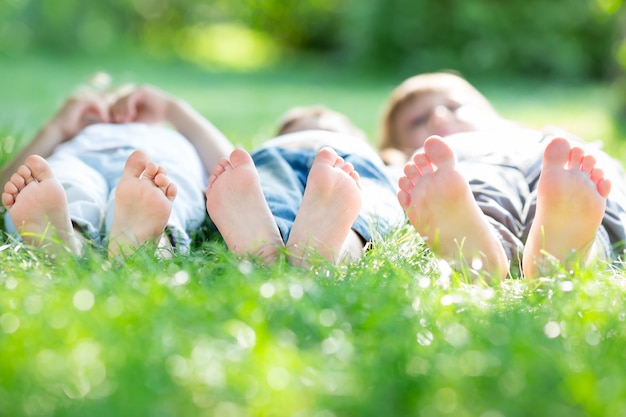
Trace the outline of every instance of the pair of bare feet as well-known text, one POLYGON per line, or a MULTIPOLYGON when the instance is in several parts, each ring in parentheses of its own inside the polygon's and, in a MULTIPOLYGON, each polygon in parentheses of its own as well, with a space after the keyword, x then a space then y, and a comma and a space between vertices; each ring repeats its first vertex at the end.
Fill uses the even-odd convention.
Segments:
MULTIPOLYGON (((426 242, 437 256, 460 265, 477 265, 493 279, 503 279, 508 271, 508 261, 501 243, 474 199, 469 184, 455 168, 456 160, 453 150, 439 137, 431 137, 425 142, 423 152, 416 153, 410 162, 405 165, 404 175, 400 180, 399 202, 406 212, 410 222, 420 235, 426 237, 426 242)), ((536 212, 524 249, 522 267, 525 278, 530 279, 537 277, 545 265, 552 258, 562 263, 586 261, 604 214, 606 200, 612 184, 596 166, 596 160, 578 147, 573 147, 566 139, 556 138, 551 141, 544 151, 541 176, 538 183, 536 212)))
MULTIPOLYGON (((361 207, 361 198, 358 173, 332 150, 326 147, 318 153, 312 166, 303 200, 287 244, 290 261, 303 266, 313 251, 332 261, 338 261, 346 252, 357 257, 362 249, 361 241, 350 228, 361 207)), ((207 191, 207 209, 223 236, 228 247, 235 253, 257 255, 267 262, 275 261, 279 247, 284 246, 280 233, 262 192, 259 176, 250 155, 242 149, 237 149, 228 158, 220 161, 209 180, 210 186, 207 191)), ((45 159, 32 154, 5 185, 2 201, 24 241, 53 253, 68 249, 75 254, 82 253, 82 238, 72 225, 65 192, 45 159)), ((135 151, 127 160, 123 174, 116 188, 115 210, 108 245, 109 255, 127 254, 144 243, 159 239, 163 234, 177 190, 163 168, 150 161, 144 151, 135 151)))
POLYGON ((288 239, 285 243, 263 193, 259 176, 250 154, 242 149, 235 149, 228 158, 220 160, 209 179, 209 187, 207 191, 207 211, 223 237, 229 250, 237 254, 256 256, 268 264, 276 261, 280 249, 286 246, 288 261, 295 265, 307 266, 310 255, 318 254, 331 262, 339 262, 344 255, 359 257, 363 249, 363 244, 351 227, 361 208, 361 193, 358 174, 351 163, 347 163, 330 148, 323 148, 317 153, 308 176, 303 198, 288 239))
MULTIPOLYGON (((2 202, 9 212, 14 224, 24 241, 53 253, 66 250, 78 255, 82 253, 82 239, 79 232, 75 230, 71 221, 64 189, 53 173, 46 160, 36 155, 30 155, 5 185, 2 202)), ((132 250, 149 241, 158 240, 162 235, 170 215, 172 204, 177 192, 175 184, 171 183, 165 169, 150 161, 146 153, 142 151, 135 151, 128 159, 115 193, 114 217, 109 235, 108 249, 109 255, 129 254, 132 250)))

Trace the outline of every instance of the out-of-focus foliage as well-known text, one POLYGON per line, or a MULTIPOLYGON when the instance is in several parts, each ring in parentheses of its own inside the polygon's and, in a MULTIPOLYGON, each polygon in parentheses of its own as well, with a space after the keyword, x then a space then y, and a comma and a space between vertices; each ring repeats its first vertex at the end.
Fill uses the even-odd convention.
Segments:
POLYGON ((342 14, 343 8, 348 5, 349 0, 310 0, 306 1, 298 0, 244 0, 236 3, 243 3, 243 5, 236 9, 236 15, 254 28, 268 33, 281 44, 291 48, 302 48, 327 51, 338 46, 340 29, 344 22, 342 14))
POLYGON ((254 68, 275 61, 277 48, 307 49, 312 48, 324 51, 335 45, 339 38, 339 17, 336 13, 337 2, 329 0, 317 0, 313 2, 262 0, 231 1, 217 0, 209 2, 197 0, 113 0, 105 2, 76 0, 41 1, 29 0, 4 0, 0 5, 0 18, 3 22, 0 32, 0 54, 17 55, 31 49, 44 49, 52 52, 94 54, 113 51, 123 47, 141 47, 160 55, 176 55, 192 61, 235 68, 254 68))
POLYGON ((565 0, 557 2, 530 0, 507 2, 495 0, 466 1, 458 0, 423 1, 405 0, 373 0, 351 8, 352 23, 345 25, 347 51, 356 55, 357 60, 365 60, 377 66, 398 68, 402 73, 412 73, 449 68, 459 69, 466 74, 506 74, 571 77, 605 77, 611 67, 613 45, 616 34, 618 5, 600 7, 600 1, 565 0))
POLYGON ((12 55, 34 48, 65 52, 94 53, 114 50, 123 45, 140 46, 161 54, 172 54, 196 61, 251 68, 275 62, 279 50, 314 51, 333 58, 337 64, 367 66, 402 75, 453 67, 465 74, 551 76, 557 78, 604 78, 615 73, 616 62, 624 63, 624 33, 620 24, 624 0, 563 0, 556 2, 541 0, 520 0, 509 2, 494 0, 372 0, 368 1, 346 0, 214 0, 209 2, 198 0, 58 0, 54 1, 4 0, 0 7, 0 53, 12 55))

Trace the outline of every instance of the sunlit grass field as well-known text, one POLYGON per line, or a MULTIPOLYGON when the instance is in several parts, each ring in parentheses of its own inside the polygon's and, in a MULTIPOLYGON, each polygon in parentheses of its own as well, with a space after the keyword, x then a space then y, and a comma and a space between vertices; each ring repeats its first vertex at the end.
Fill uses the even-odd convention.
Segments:
MULTIPOLYGON (((374 246, 360 262, 337 267, 319 260, 308 271, 281 263, 268 268, 230 255, 217 235, 205 233, 189 255, 178 255, 170 260, 155 260, 147 246, 126 260, 108 260, 95 250, 80 258, 61 256, 51 260, 7 237, 0 247, 0 416, 90 416, 212 416, 237 417, 443 416, 480 417, 539 416, 626 416, 626 325, 626 283, 620 269, 600 264, 565 271, 559 268, 533 284, 514 279, 490 286, 475 284, 475 271, 454 274, 434 260, 410 228, 403 228, 374 246)), ((37 56, 0 62, 0 125, 3 161, 48 118, 70 90, 96 70, 107 70, 120 82, 149 82, 187 99, 237 143, 251 149, 271 137, 277 118, 291 105, 322 103, 347 114, 374 139, 381 106, 390 89, 400 80, 355 73, 329 65, 294 66, 257 74, 209 72, 180 63, 136 59, 88 60, 37 56)), ((478 83, 502 114, 533 126, 561 125, 588 139, 603 140, 618 156, 623 148, 612 117, 610 88, 600 85, 563 85, 517 80, 478 83)))

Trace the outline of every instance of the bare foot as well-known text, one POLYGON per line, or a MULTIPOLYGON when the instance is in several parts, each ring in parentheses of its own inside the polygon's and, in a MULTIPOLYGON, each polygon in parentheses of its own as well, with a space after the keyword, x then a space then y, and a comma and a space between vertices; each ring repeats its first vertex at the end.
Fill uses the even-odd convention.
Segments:
POLYGON ((222 236, 229 250, 239 255, 248 255, 257 256, 267 263, 275 261, 278 248, 283 246, 283 242, 280 232, 263 194, 257 170, 249 153, 242 149, 235 149, 231 154, 229 159, 221 159, 218 163, 209 179, 209 186, 206 193, 207 201, 207 212, 222 236))
POLYGON ((39 156, 31 154, 11 177, 5 186, 2 196, 2 202, 9 212, 15 226, 24 241, 37 247, 43 247, 54 253, 66 248, 75 254, 80 254, 82 247, 78 237, 73 229, 69 214, 65 191, 54 175, 47 162, 39 156))
POLYGON ((129 253, 141 245, 149 241, 156 241, 162 236, 170 215, 173 201, 177 193, 177 186, 171 182, 164 169, 153 162, 149 161, 148 154, 139 150, 132 153, 126 163, 123 174, 116 188, 115 195, 114 215, 110 232, 108 248, 110 256, 129 253))
POLYGON ((410 222, 436 255, 461 267, 470 265, 476 268, 476 260, 480 265, 480 270, 486 272, 490 278, 497 279, 504 278, 508 271, 508 262, 503 247, 474 199, 469 184, 456 169, 456 158, 451 148, 439 137, 434 136, 426 140, 423 153, 417 153, 404 168, 405 176, 399 179, 398 201, 406 212, 410 222))
POLYGON ((309 174, 302 202, 296 217, 287 245, 289 251, 290 263, 298 265, 307 265, 306 258, 308 253, 318 253, 331 262, 340 262, 343 247, 351 231, 351 226, 357 217, 362 205, 358 174, 350 163, 346 163, 330 148, 323 148, 317 154, 309 174))
POLYGON ((606 199, 610 191, 611 183, 600 169, 595 168, 596 160, 590 155, 586 155, 581 148, 571 146, 567 140, 558 137, 550 142, 544 152, 541 176, 538 184, 536 214, 526 242, 523 259, 523 270, 526 278, 536 277, 542 265, 550 255, 561 262, 586 260, 595 238, 605 210, 606 199))

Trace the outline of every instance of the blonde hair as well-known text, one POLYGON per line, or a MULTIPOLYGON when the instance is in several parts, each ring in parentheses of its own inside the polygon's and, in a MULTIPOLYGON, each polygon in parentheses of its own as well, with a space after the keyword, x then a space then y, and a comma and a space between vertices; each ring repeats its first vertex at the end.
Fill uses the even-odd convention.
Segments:
POLYGON ((398 133, 396 127, 396 117, 400 110, 417 99, 426 94, 445 91, 456 90, 460 90, 466 92, 482 107, 489 109, 495 113, 495 110, 486 98, 474 87, 470 83, 460 76, 451 72, 436 72, 417 75, 407 79, 394 89, 390 95, 384 108, 381 123, 379 148, 382 150, 389 148, 399 148, 399 144, 398 133))
POLYGON ((317 105, 313 106, 300 106, 294 107, 287 111, 280 119, 277 135, 281 135, 306 130, 324 130, 348 134, 360 137, 365 139, 365 134, 351 122, 347 116, 323 106, 317 105))

